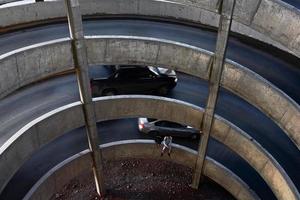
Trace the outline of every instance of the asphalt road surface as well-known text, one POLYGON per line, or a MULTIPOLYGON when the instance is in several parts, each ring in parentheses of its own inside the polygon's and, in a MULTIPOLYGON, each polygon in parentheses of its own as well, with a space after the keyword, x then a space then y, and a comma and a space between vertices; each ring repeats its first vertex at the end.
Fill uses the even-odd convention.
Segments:
MULTIPOLYGON (((252 47, 249 43, 249 41, 235 37, 230 37, 228 46, 227 57, 245 66, 259 74, 282 90, 299 104, 300 100, 300 94, 297 86, 300 86, 300 60, 273 48, 268 48, 251 40, 252 47)), ((177 24, 168 23, 143 20, 109 19, 101 20, 85 21, 84 26, 85 35, 117 35, 153 37, 181 42, 205 49, 214 52, 216 39, 216 32, 206 29, 177 24)), ((22 47, 33 44, 69 36, 68 26, 64 24, 51 25, 28 29, 0 36, 0 54, 22 47)))
POLYGON ((281 0, 284 2, 293 6, 298 9, 300 9, 300 1, 298 0, 281 0))
MULTIPOLYGON (((300 4, 299 0, 281 0, 284 2, 297 8, 300 9, 300 4)), ((9 3, 12 5, 13 5, 17 4, 15 5, 19 4, 20 1, 14 0, 18 2, 13 3, 9 3)), ((34 0, 24 0, 21 2, 34 2, 34 0)), ((0 4, 1 6, 1 2, 0 4)))
MULTIPOLYGON (((217 107, 217 113, 232 122, 245 131, 260 143, 282 166, 287 172, 298 188, 300 188, 300 176, 297 170, 300 168, 299 152, 295 145, 290 141, 279 127, 258 110, 245 101, 222 89, 217 107)), ((54 108, 78 100, 78 91, 74 76, 67 76, 46 81, 26 88, 0 101, 0 143, 6 140, 13 133, 29 121, 54 108)), ((103 20, 99 21, 89 21, 85 23, 85 29, 86 35, 101 34, 130 35, 158 37, 187 43, 213 51, 216 34, 212 31, 175 24, 135 20, 103 20)), ((299 102, 299 94, 297 86, 300 82, 299 67, 299 59, 293 58, 289 60, 265 52, 265 48, 249 46, 243 41, 233 37, 229 44, 228 56, 234 60, 250 68, 260 74, 279 87, 299 102)), ((82 129, 77 129, 44 148, 29 161, 23 167, 14 177, 0 197, 0 199, 17 199, 44 173, 54 165, 71 155, 87 147, 85 138, 82 129), (48 158, 46 162, 42 159, 48 158)), ((241 177, 262 197, 275 198, 270 190, 259 176, 242 160, 218 142, 211 140, 209 146, 209 155, 229 168, 241 177)), ((1 53, 34 43, 67 36, 68 32, 66 24, 60 24, 36 28, 4 35, 0 39, 1 53)), ((207 95, 207 83, 199 79, 181 74, 179 78, 179 84, 169 96, 203 106, 207 95)), ((100 137, 106 138, 103 142, 125 139, 138 138, 143 137, 136 130, 136 119, 110 121, 99 124, 100 137), (118 130, 117 127, 125 127, 118 130), (127 130, 124 134, 122 130, 127 130)), ((191 144, 186 141, 182 141, 189 146, 195 147, 195 143, 191 144)), ((277 52, 270 49, 272 53, 277 52)))
MULTIPOLYGON (((230 116, 229 119, 233 119, 235 124, 247 132, 260 142, 264 147, 270 145, 268 149, 280 163, 289 173, 293 180, 299 183, 300 178, 297 173, 297 169, 300 165, 299 160, 295 159, 299 155, 296 149, 292 149, 293 146, 282 131, 260 112, 241 99, 223 90, 222 89, 217 108, 217 114, 225 117, 230 116), (288 149, 283 149, 279 148, 282 144, 288 149), (243 118, 238 116, 244 116, 243 118)), ((48 145, 41 151, 34 155, 14 177, 0 197, 2 199, 19 199, 43 174, 57 163, 82 150, 87 148, 87 144, 83 129, 77 129, 48 145), (44 158, 47 158, 46 162, 44 158)), ((16 93, 17 94, 7 98, 8 101, 6 105, 1 105, 0 109, 5 107, 9 111, 14 107, 18 109, 15 103, 10 105, 10 98, 20 97, 20 101, 28 102, 29 98, 34 104, 38 105, 35 110, 41 110, 45 112, 56 106, 60 99, 65 103, 78 100, 78 95, 76 83, 74 76, 69 76, 57 78, 43 83, 34 85, 16 93), (40 104, 47 99, 51 99, 56 97, 56 101, 51 101, 46 104, 40 104), (32 91, 35 91, 33 99, 32 97, 32 91)), ((235 154, 218 142, 211 140, 209 146, 209 151, 208 155, 214 158, 229 168, 245 180, 260 196, 274 199, 273 194, 256 172, 246 163, 235 154)), ((199 105, 203 106, 206 100, 207 94, 207 83, 200 79, 186 75, 180 73, 178 83, 169 96, 199 105)), ((120 140, 128 139, 145 138, 145 136, 137 132, 137 119, 124 119, 99 123, 99 134, 103 143, 120 140)), ((177 142, 196 149, 198 143, 184 140, 177 142)), ((30 120, 31 116, 28 114, 26 120, 30 120)), ((19 102, 16 98, 14 102, 19 102)))

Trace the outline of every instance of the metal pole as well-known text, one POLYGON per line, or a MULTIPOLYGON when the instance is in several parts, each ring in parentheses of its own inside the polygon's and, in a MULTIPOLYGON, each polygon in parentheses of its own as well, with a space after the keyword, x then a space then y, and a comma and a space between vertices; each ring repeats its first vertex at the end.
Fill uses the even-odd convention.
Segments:
POLYGON ((85 120, 88 139, 89 147, 92 153, 93 166, 93 170, 96 186, 97 191, 100 196, 105 196, 105 191, 103 182, 103 164, 101 151, 99 148, 99 143, 96 122, 94 106, 92 99, 90 85, 88 70, 88 66, 87 55, 84 37, 83 30, 82 22, 82 18, 80 10, 79 1, 77 0, 65 0, 67 10, 70 35, 72 42, 73 55, 75 66, 79 89, 81 101, 82 102, 85 120))
POLYGON ((202 133, 198 148, 198 152, 196 164, 194 170, 192 182, 191 186, 196 189, 198 189, 200 181, 207 149, 210 134, 214 118, 215 108, 218 96, 219 88, 225 57, 227 47, 227 43, 230 29, 232 20, 233 11, 235 3, 235 0, 220 0, 217 5, 217 9, 221 15, 219 24, 217 40, 215 53, 210 71, 209 84, 209 93, 207 102, 203 118, 202 125, 202 133))

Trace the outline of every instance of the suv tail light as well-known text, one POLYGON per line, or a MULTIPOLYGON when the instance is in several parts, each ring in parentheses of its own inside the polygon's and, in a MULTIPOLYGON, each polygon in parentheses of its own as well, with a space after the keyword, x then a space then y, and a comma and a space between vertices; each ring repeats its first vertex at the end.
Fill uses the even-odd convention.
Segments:
POLYGON ((140 122, 139 127, 140 130, 144 128, 144 124, 142 122, 141 124, 140 122))
POLYGON ((139 128, 140 130, 144 128, 144 124, 139 124, 139 128))

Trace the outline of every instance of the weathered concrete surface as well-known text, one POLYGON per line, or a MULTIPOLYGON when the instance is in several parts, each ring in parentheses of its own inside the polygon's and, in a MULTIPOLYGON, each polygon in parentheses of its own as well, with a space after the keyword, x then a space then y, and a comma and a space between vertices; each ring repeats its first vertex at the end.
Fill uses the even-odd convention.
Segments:
MULTIPOLYGON (((211 136, 230 148, 248 162, 263 178, 272 190, 278 199, 299 199, 300 197, 299 193, 291 180, 282 168, 271 155, 266 152, 254 139, 238 128, 221 117, 216 116, 213 123, 211 136)), ((114 119, 118 116, 122 118, 127 118, 131 117, 144 116, 151 118, 162 119, 170 121, 173 121, 191 126, 199 129, 200 127, 199 121, 201 121, 203 114, 203 110, 195 106, 175 100, 168 100, 167 98, 157 97, 153 98, 145 96, 146 97, 119 96, 121 97, 96 98, 95 100, 96 118, 102 120, 114 119), (170 101, 166 104, 165 104, 164 100, 170 101), (175 113, 181 113, 180 115, 176 115, 175 113)))
POLYGON ((20 1, 18 0, 0 0, 0 5, 3 4, 15 2, 20 1))
POLYGON ((253 20, 251 23, 251 27, 260 32, 264 34, 269 36, 287 47, 292 51, 296 53, 299 58, 300 52, 300 10, 282 3, 281 1, 277 0, 262 0, 258 9, 254 16, 253 20))
POLYGON ((12 6, 10 5, 4 5, 0 6, 0 16, 1 20, 0 25, 1 28, 12 26, 20 24, 24 24, 36 21, 46 20, 63 17, 66 17, 66 12, 64 6, 64 2, 62 1, 53 1, 49 2, 48 1, 44 2, 28 2, 17 5, 12 6))
POLYGON ((185 73, 194 75, 204 79, 208 79, 208 65, 210 61, 210 56, 212 53, 187 45, 169 41, 152 38, 130 37, 117 36, 107 37, 98 37, 87 37, 87 47, 89 62, 90 65, 101 64, 139 64, 159 66, 171 68, 185 73))
POLYGON ((193 124, 195 128, 201 128, 199 123, 202 119, 202 115, 203 109, 188 103, 168 98, 145 95, 119 95, 121 96, 107 97, 101 97, 93 99, 95 100, 96 119, 99 121, 103 121, 115 119, 127 118, 142 117, 146 116, 150 118, 160 118, 158 119, 173 121, 188 125, 193 124), (180 115, 177 114, 180 113, 180 115))
MULTIPOLYGON (((300 57, 300 42, 299 25, 300 11, 277 0, 237 0, 234 15, 234 21, 231 31, 254 38, 289 52, 300 57)), ((89 0, 80 0, 82 14, 88 16, 92 15, 121 14, 151 16, 176 19, 181 20, 190 21, 216 27, 218 26, 219 16, 216 12, 216 6, 217 0, 205 0, 201 1, 187 0, 173 0, 169 1, 157 0, 89 0)), ((0 6, 0 16, 1 20, 0 25, 3 28, 16 25, 60 18, 65 17, 66 13, 63 8, 62 1, 30 3, 13 6, 0 6)))
POLYGON ((206 101, 205 110, 202 122, 198 122, 202 124, 201 130, 202 134, 198 146, 198 152, 196 164, 195 164, 191 186, 196 189, 200 188, 199 187, 200 181, 207 150, 207 148, 212 128, 212 124, 214 119, 215 110, 219 93, 220 84, 222 75, 224 69, 228 39, 231 26, 232 22, 233 12, 235 6, 236 0, 228 0, 223 2, 219 5, 218 9, 220 13, 220 20, 218 29, 217 40, 214 55, 211 59, 211 64, 209 72, 208 87, 208 96, 206 101))
POLYGON ((81 104, 79 102, 67 105, 52 111, 40 117, 29 123, 12 136, 6 143, 0 147, 0 169, 1 173, 0 178, 0 193, 3 189, 12 176, 32 154, 45 144, 57 137, 68 131, 75 129, 73 128, 84 126, 84 121, 81 104), (63 121, 69 123, 58 123, 63 121))
POLYGON ((82 105, 85 121, 86 130, 87 138, 89 146, 91 153, 93 164, 92 168, 94 176, 96 189, 99 196, 101 197, 105 195, 105 190, 103 180, 103 164, 101 150, 98 148, 99 144, 98 132, 96 122, 95 115, 95 111, 93 108, 92 94, 90 86, 90 81, 89 77, 87 51, 84 37, 81 12, 79 2, 78 0, 65 0, 65 4, 67 12, 69 29, 70 33, 70 37, 72 41, 72 53, 75 65, 78 87, 79 89, 80 99, 83 105, 82 105))
MULTIPOLYGON (((127 140, 129 141, 124 141, 109 143, 101 146, 104 158, 107 160, 118 160, 122 158, 135 158, 158 159, 163 159, 183 165, 190 168, 195 161, 197 152, 182 146, 174 144, 173 146, 174 154, 173 152, 174 157, 170 158, 160 156, 160 148, 158 148, 152 140, 127 140)), ((85 173, 90 170, 89 166, 92 164, 90 152, 87 149, 73 156, 62 162, 53 168, 38 181, 27 194, 24 200, 46 200, 57 192, 66 184, 71 180, 84 172, 85 173)), ((220 185, 233 195, 236 199, 243 200, 255 200, 259 198, 244 182, 228 169, 219 163, 208 157, 207 156, 204 168, 204 175, 205 175, 220 185)))
MULTIPOLYGON (((87 43, 89 63, 93 65, 96 64, 141 64, 146 65, 161 66, 174 69, 207 80, 209 75, 209 64, 212 53, 191 46, 164 40, 160 40, 152 38, 128 37, 116 36, 106 37, 88 37, 87 43)), ((221 85, 244 99, 265 113, 284 130, 299 149, 300 147, 300 110, 299 106, 283 92, 257 74, 246 68, 230 60, 226 60, 226 63, 222 77, 221 85)))
MULTIPOLYGON (((42 146, 50 142, 56 138, 71 130, 84 125, 84 122, 81 104, 77 102, 55 110, 42 116, 24 127, 19 131, 2 146, 0 148, 0 187, 1 191, 14 174, 30 156, 42 146), (69 123, 57 123, 62 121, 69 123)), ((185 124, 200 129, 199 121, 201 121, 203 114, 203 109, 193 105, 180 101, 162 97, 138 95, 122 95, 124 96, 102 97, 94 99, 95 103, 96 117, 97 121, 123 118, 138 117, 142 117, 157 118, 185 124), (181 115, 176 114, 181 112, 181 115)), ((216 116, 213 124, 211 136, 230 148, 248 162, 261 176, 266 182, 279 200, 298 200, 300 195, 295 186, 286 173, 273 157, 252 138, 229 122, 217 116, 216 116)))
POLYGON ((61 39, 43 43, 42 43, 23 48, 4 54, 0 56, 0 99, 15 90, 23 86, 51 75, 71 69, 74 65, 71 52, 71 47, 70 43, 68 39, 61 39))
MULTIPOLYGON (((209 68, 209 64, 212 53, 199 48, 171 41, 152 38, 115 36, 92 36, 87 38, 86 43, 87 47, 88 61, 90 65, 103 64, 134 64, 160 66, 169 68, 208 80, 209 68)), ((300 150, 300 110, 299 105, 272 84, 250 70, 230 60, 226 60, 226 64, 224 70, 221 83, 223 87, 231 91, 244 99, 268 115, 274 122, 280 126, 300 150)), ((39 58, 39 54, 32 54, 32 57, 29 56, 23 57, 23 63, 29 63, 21 67, 27 76, 21 74, 20 77, 26 77, 20 79, 18 73, 23 71, 18 69, 18 63, 14 60, 20 53, 11 53, 11 55, 0 56, 0 97, 8 94, 22 86, 38 80, 43 77, 72 68, 74 66, 71 54, 70 44, 67 40, 60 42, 49 42, 51 49, 43 52, 44 46, 39 44, 37 49, 30 47, 28 51, 39 52, 44 55, 39 58), (34 64, 39 65, 44 62, 43 68, 37 68, 34 64), (43 62, 37 63, 37 58, 43 62), (18 80, 23 80, 19 84, 18 80)), ((22 52, 20 55, 27 54, 25 50, 16 50, 22 52)))
POLYGON ((66 184, 71 180, 76 177, 82 173, 91 172, 92 162, 91 155, 89 150, 85 150, 67 159, 60 163, 50 170, 40 179, 39 179, 22 200, 30 200, 28 199, 37 200, 48 200, 66 184))
MULTIPOLYGON (((237 0, 233 15, 234 21, 231 31, 254 38, 295 54, 296 56, 300 57, 300 11, 294 8, 290 7, 278 0, 237 0), (280 38, 281 35, 286 36, 290 39, 284 40, 280 38), (277 24, 276 18, 280 18, 281 23, 277 24), (270 38, 270 32, 272 33, 270 38)), ((206 0, 202 1, 184 0, 158 1, 142 0, 128 0, 128 2, 124 2, 124 0, 106 1, 92 0, 89 2, 82 2, 82 11, 83 15, 119 14, 155 16, 191 21, 215 27, 218 27, 219 23, 219 16, 216 12, 216 6, 217 0, 206 0)))
POLYGON ((300 109, 299 105, 295 102, 283 92, 272 84, 260 76, 248 69, 232 61, 228 60, 224 70, 222 82, 221 81, 222 86, 236 94, 255 106, 268 116, 282 128, 289 137, 296 145, 299 150, 300 146, 300 109))

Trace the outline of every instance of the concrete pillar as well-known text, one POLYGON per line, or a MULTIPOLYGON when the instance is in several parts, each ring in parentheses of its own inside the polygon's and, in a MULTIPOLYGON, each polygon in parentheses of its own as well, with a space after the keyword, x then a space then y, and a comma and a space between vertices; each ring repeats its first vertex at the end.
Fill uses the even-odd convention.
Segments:
POLYGON ((66 5, 67 9, 68 19, 69 24, 70 36, 72 40, 73 55, 75 66, 78 83, 80 94, 81 101, 83 105, 84 114, 85 118, 86 128, 88 138, 89 148, 92 153, 93 165, 93 169, 96 185, 97 192, 101 196, 105 196, 105 191, 103 182, 103 167, 101 150, 98 147, 99 143, 97 131, 94 104, 92 100, 90 85, 88 70, 88 65, 86 47, 84 38, 82 22, 82 18, 80 10, 79 1, 77 0, 65 0, 66 5))
POLYGON ((228 37, 230 30, 232 19, 233 9, 235 4, 235 0, 220 0, 217 5, 217 9, 221 15, 219 24, 217 40, 215 53, 212 60, 210 68, 209 87, 209 93, 207 102, 202 122, 202 132, 201 138, 199 143, 197 159, 194 170, 192 182, 191 186, 196 189, 198 189, 200 181, 202 171, 207 149, 207 146, 213 122, 214 117, 215 107, 217 100, 220 82, 222 74, 225 57, 227 45, 228 37))

